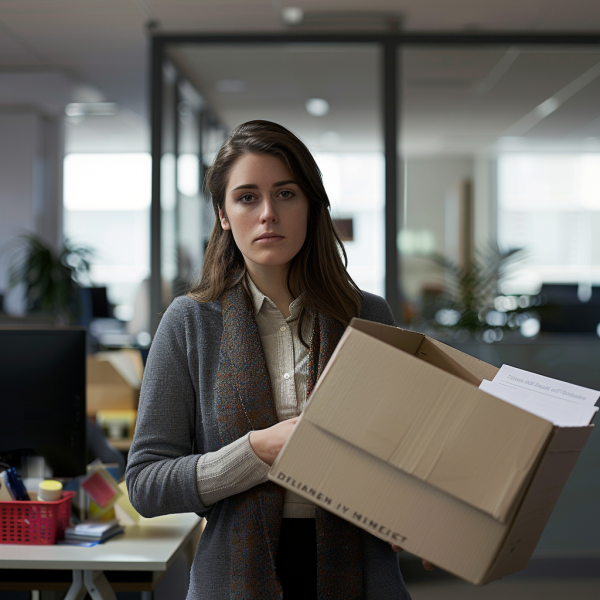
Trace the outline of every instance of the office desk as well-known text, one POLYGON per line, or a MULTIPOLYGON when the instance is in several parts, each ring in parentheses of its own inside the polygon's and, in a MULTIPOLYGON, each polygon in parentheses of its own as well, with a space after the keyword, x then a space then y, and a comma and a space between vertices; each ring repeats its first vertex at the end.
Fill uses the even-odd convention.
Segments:
POLYGON ((107 439, 109 445, 116 449, 124 452, 128 452, 131 447, 133 439, 131 438, 126 438, 118 440, 107 439))
MULTIPOLYGON (((117 600, 114 592, 105 575, 104 571, 116 571, 145 572, 152 575, 145 584, 147 598, 152 598, 151 591, 172 566, 180 553, 187 551, 194 552, 204 521, 194 514, 177 514, 142 520, 142 524, 127 525, 123 534, 91 548, 64 546, 0 545, 0 569, 22 570, 23 579, 27 581, 27 570, 72 570, 74 576, 65 600, 84 600, 87 591, 93 600, 117 600)), ((28 587, 16 585, 9 589, 41 589, 30 582, 28 587)))

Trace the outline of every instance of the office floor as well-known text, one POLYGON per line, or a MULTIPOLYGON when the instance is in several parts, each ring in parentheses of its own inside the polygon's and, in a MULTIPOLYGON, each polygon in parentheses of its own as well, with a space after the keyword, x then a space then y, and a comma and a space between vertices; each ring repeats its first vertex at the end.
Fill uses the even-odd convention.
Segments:
POLYGON ((564 558, 552 558, 532 561, 525 570, 481 587, 467 583, 441 570, 425 571, 417 558, 407 555, 401 558, 400 565, 407 587, 413 600, 507 600, 563 600, 567 598, 575 598, 579 600, 600 600, 600 578, 599 557, 581 557, 575 560, 564 558))
POLYGON ((511 581, 498 581, 483 587, 478 587, 459 581, 407 582, 408 588, 413 600, 507 600, 562 600, 569 598, 575 598, 579 600, 598 600, 600 596, 600 579, 523 579, 511 581))
POLYGON ((400 558, 401 570, 407 586, 413 600, 563 600, 567 598, 575 598, 579 600, 600 600, 600 557, 596 556, 581 557, 574 559, 567 557, 553 557, 539 558, 532 560, 526 569, 505 578, 480 587, 465 582, 439 569, 429 572, 423 569, 420 560, 407 553, 400 558))

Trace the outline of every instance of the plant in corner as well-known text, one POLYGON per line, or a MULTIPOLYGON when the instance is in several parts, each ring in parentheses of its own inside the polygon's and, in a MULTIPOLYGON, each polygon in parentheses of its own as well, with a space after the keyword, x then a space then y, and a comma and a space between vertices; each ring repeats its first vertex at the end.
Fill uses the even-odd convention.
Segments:
MULTIPOLYGON (((437 254, 429 257, 446 272, 446 289, 435 302, 440 309, 430 324, 437 332, 445 333, 458 341, 465 341, 469 338, 476 338, 491 326, 486 317, 489 312, 494 310, 494 301, 499 293, 499 282, 513 264, 522 258, 523 249, 512 249, 505 251, 491 243, 487 247, 477 250, 474 257, 464 265, 458 265, 444 256, 437 254)), ((515 327, 514 322, 508 315, 505 321, 492 326, 502 329, 511 329, 515 327)), ((522 312, 518 309, 509 312, 522 312)))
POLYGON ((24 286, 27 312, 52 315, 58 323, 69 324, 76 322, 81 310, 81 303, 79 291, 80 285, 85 279, 89 280, 90 262, 93 252, 90 248, 73 244, 65 239, 59 251, 55 252, 38 236, 31 234, 25 234, 18 237, 18 244, 9 269, 9 288, 13 288, 20 284, 24 286))

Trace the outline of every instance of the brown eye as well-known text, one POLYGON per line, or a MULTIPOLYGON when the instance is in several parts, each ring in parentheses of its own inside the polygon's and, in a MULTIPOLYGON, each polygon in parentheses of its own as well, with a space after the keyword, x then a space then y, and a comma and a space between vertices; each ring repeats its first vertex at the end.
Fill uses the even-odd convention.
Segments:
POLYGON ((294 196, 293 192, 292 192, 289 190, 282 190, 280 193, 280 197, 281 195, 284 199, 288 199, 294 196))

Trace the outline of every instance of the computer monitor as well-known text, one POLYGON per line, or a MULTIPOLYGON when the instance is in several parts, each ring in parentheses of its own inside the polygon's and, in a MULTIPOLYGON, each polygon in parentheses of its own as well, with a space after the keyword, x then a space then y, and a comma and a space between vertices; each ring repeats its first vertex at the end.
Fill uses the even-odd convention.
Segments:
POLYGON ((79 287, 80 305, 80 311, 78 324, 87 327, 93 319, 105 319, 113 317, 110 304, 108 300, 107 287, 79 287))
POLYGON ((0 456, 24 457, 34 455, 43 456, 53 472, 53 477, 72 477, 86 474, 86 330, 81 327, 47 328, 27 328, 5 327, 0 330, 0 456))
POLYGON ((111 318, 112 316, 109 305, 106 287, 91 287, 86 289, 88 290, 91 298, 92 314, 93 318, 111 318))
POLYGON ((589 290, 591 294, 585 302, 581 300, 578 292, 579 286, 575 284, 543 284, 540 293, 542 300, 542 305, 536 309, 540 318, 540 332, 545 333, 566 333, 577 334, 582 333, 595 334, 600 324, 600 290, 595 285, 589 290))

